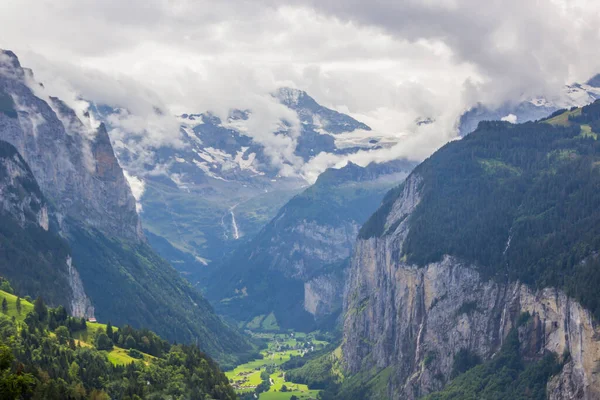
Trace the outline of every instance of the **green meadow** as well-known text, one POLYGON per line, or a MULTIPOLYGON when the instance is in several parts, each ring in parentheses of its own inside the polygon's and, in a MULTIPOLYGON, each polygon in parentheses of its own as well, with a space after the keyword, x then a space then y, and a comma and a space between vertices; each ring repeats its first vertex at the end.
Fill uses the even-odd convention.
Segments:
POLYGON ((286 334, 255 333, 254 337, 267 341, 267 348, 261 352, 263 358, 239 365, 234 369, 225 373, 232 385, 239 394, 251 392, 262 382, 261 373, 268 368, 273 371, 270 375, 271 383, 269 391, 260 393, 259 400, 288 400, 294 395, 300 399, 317 399, 318 390, 309 390, 307 385, 299 384, 285 380, 285 372, 279 367, 293 356, 300 356, 304 353, 303 344, 308 338, 314 348, 325 346, 328 342, 314 340, 312 336, 302 333, 286 334), (282 392, 281 389, 285 386, 287 390, 282 392))
POLYGON ((16 306, 17 296, 0 290, 0 303, 4 297, 7 300, 8 308, 7 312, 4 314, 10 317, 14 317, 21 322, 29 312, 33 311, 33 304, 21 298, 21 312, 19 313, 16 306))

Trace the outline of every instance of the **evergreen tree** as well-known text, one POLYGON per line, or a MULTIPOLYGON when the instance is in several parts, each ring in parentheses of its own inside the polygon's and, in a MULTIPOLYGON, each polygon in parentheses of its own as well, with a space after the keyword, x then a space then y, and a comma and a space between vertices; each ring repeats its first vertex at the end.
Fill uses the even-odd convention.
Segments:
POLYGON ((2 311, 5 315, 8 311, 8 303, 5 297, 4 296, 2 303, 2 311))
POLYGON ((63 345, 67 343, 70 337, 70 334, 68 330, 65 326, 59 326, 55 331, 56 338, 58 339, 59 343, 63 345))
POLYGON ((17 297, 16 304, 16 309, 18 314, 21 314, 22 307, 21 302, 21 298, 19 297, 17 297))
POLYGON ((46 305, 41 297, 39 297, 35 300, 34 305, 34 312, 37 314, 39 321, 46 321, 48 316, 48 310, 46 305))
POLYGON ((125 343, 125 347, 128 349, 135 348, 137 343, 136 342, 134 338, 130 335, 126 338, 125 343))
POLYGON ((99 334, 97 339, 96 342, 96 346, 98 350, 112 350, 113 346, 113 344, 111 340, 105 333, 100 333, 102 334, 99 334))
POLYGON ((113 329, 110 321, 108 321, 106 328, 106 334, 111 340, 112 342, 113 338, 113 329))

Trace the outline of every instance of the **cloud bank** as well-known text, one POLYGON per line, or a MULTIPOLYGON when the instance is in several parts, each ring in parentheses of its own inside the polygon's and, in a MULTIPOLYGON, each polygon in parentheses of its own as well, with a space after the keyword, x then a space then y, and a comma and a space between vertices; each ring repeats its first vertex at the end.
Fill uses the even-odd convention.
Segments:
POLYGON ((293 155, 293 133, 290 140, 271 135, 280 118, 294 120, 269 94, 283 85, 303 89, 324 105, 349 114, 366 123, 383 136, 401 139, 398 145, 380 152, 364 152, 348 157, 357 162, 405 157, 421 160, 456 135, 456 119, 465 110, 479 102, 494 105, 539 95, 556 98, 566 82, 583 81, 600 71, 600 58, 595 54, 600 33, 600 3, 583 0, 494 0, 484 3, 473 0, 409 0, 392 2, 385 0, 268 0, 215 2, 175 0, 88 1, 4 0, 0 6, 0 47, 16 50, 25 65, 32 67, 49 92, 73 103, 81 98, 122 107, 129 112, 114 123, 121 129, 139 133, 145 146, 180 145, 175 114, 210 111, 225 117, 231 108, 252 109, 251 130, 255 140, 265 144, 274 164, 312 176, 327 166, 343 163, 346 159, 325 154, 305 165, 293 155), (436 122, 419 126, 415 120, 430 117, 436 122))

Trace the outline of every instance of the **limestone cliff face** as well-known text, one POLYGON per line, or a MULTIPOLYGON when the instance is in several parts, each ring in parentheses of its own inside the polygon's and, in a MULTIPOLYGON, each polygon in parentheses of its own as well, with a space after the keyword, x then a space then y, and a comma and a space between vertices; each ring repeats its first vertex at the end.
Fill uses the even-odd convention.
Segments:
POLYGON ((15 287, 24 293, 36 296, 41 295, 53 305, 64 304, 75 317, 89 317, 95 314, 77 271, 72 264, 70 255, 66 246, 60 246, 61 239, 58 239, 57 222, 54 214, 49 207, 28 165, 13 146, 0 140, 0 216, 6 229, 1 231, 0 250, 0 272, 11 281, 15 287), (34 283, 38 274, 55 290, 46 290, 50 287, 34 283), (25 256, 12 246, 16 242, 21 246, 25 256), (32 248, 26 247, 29 240, 38 245, 32 248), (10 224, 14 222, 21 228, 19 229, 10 224), (51 271, 43 270, 44 266, 50 267, 51 271), (25 270, 28 266, 33 267, 33 271, 25 270), (27 262, 27 266, 20 264, 27 262))
POLYGON ((293 280, 304 286, 303 309, 318 319, 341 310, 346 260, 350 257, 352 247, 355 241, 359 226, 353 221, 345 221, 333 226, 328 224, 305 220, 297 221, 298 225, 287 225, 281 227, 276 219, 273 224, 273 235, 268 238, 268 242, 263 242, 263 246, 256 248, 250 257, 250 261, 258 257, 269 262, 268 269, 281 274, 287 279, 293 280))
MULTIPOLYGON (((41 85, 34 80, 32 72, 22 67, 13 52, 0 50, 0 138, 14 146, 22 158, 40 195, 48 200, 48 204, 37 210, 39 225, 48 231, 50 219, 56 222, 56 233, 69 238, 71 224, 78 224, 97 229, 107 236, 137 242, 144 241, 140 220, 136 211, 135 200, 114 153, 104 125, 95 127, 90 120, 80 119, 73 110, 60 100, 46 95, 41 85)), ((70 254, 61 254, 62 259, 53 265, 61 275, 56 278, 68 282, 70 293, 54 300, 71 308, 71 312, 77 316, 92 316, 94 311, 70 254)), ((4 193, 0 193, 1 201, 13 201, 4 193)), ((42 286, 27 290, 42 291, 42 286)))
POLYGON ((71 256, 69 256, 66 261, 69 283, 73 293, 71 297, 70 308, 71 314, 76 317, 94 317, 94 308, 90 300, 86 294, 82 281, 77 270, 73 265, 71 256))
POLYGON ((341 307, 341 301, 343 290, 343 270, 330 271, 325 266, 341 263, 349 257, 358 231, 358 224, 350 222, 343 223, 338 226, 321 225, 313 221, 303 221, 297 226, 291 226, 284 230, 282 236, 276 236, 271 239, 272 246, 269 250, 273 263, 272 268, 277 268, 290 278, 296 279, 304 282, 304 309, 317 318, 330 314, 341 307))
POLYGON ((340 309, 342 304, 341 299, 343 291, 344 271, 337 273, 328 273, 317 276, 304 283, 304 309, 316 317, 320 317, 329 315, 340 309))
POLYGON ((30 71, 22 68, 16 56, 10 51, 0 51, 0 138, 14 145, 29 165, 44 195, 54 204, 62 229, 66 228, 64 222, 69 218, 80 221, 99 230, 107 235, 137 241, 144 240, 140 222, 135 207, 135 200, 114 154, 104 127, 95 128, 90 121, 82 121, 75 112, 58 99, 47 97, 40 84, 36 83, 30 71))
POLYGON ((388 230, 383 236, 358 241, 353 256, 344 298, 344 333, 343 356, 346 367, 350 373, 392 367, 392 372, 388 388, 390 399, 416 399, 435 390, 440 390, 449 380, 455 354, 462 349, 467 349, 486 359, 492 357, 500 348, 505 337, 523 312, 529 312, 533 319, 532 330, 525 338, 525 355, 535 358, 550 350, 561 356, 568 351, 572 357, 560 374, 547 385, 549 399, 600 399, 600 379, 595 373, 600 355, 600 331, 588 311, 557 289, 534 290, 518 282, 483 281, 475 267, 449 256, 438 262, 421 267, 407 264, 398 256, 409 229, 408 217, 420 201, 419 190, 420 178, 413 174, 407 179, 402 194, 394 203, 385 223, 388 230), (425 364, 426 357, 435 357, 435 362, 425 364))
POLYGON ((211 281, 211 287, 207 288, 208 297, 218 302, 216 306, 219 311, 236 319, 251 321, 255 316, 274 314, 281 327, 307 330, 334 326, 341 312, 345 280, 353 247, 360 227, 377 207, 388 190, 406 177, 413 164, 405 161, 361 166, 350 163, 341 169, 330 169, 324 172, 313 185, 290 200, 253 240, 244 245, 224 266, 216 270, 211 281))
POLYGON ((0 212, 17 220, 20 226, 24 227, 28 224, 38 224, 44 231, 48 231, 49 227, 49 217, 47 204, 32 175, 31 171, 26 163, 13 147, 4 142, 0 142, 0 212))

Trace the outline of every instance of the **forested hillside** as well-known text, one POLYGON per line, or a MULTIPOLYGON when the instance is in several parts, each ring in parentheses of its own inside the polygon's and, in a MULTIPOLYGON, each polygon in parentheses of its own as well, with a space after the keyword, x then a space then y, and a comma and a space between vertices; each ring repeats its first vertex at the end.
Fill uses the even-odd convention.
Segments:
MULTIPOLYGON (((440 260, 445 253, 475 263, 486 277, 517 280, 539 287, 561 287, 600 318, 600 299, 597 289, 600 279, 600 264, 596 256, 600 242, 600 144, 597 140, 600 129, 600 101, 585 107, 558 111, 545 121, 515 125, 505 122, 482 122, 477 130, 460 141, 448 144, 414 170, 421 179, 421 201, 410 218, 410 230, 399 256, 408 262, 422 265, 440 260)), ((394 227, 384 226, 390 205, 402 192, 397 190, 389 194, 387 207, 382 207, 361 230, 362 239, 394 231, 394 227)))
MULTIPOLYGON (((236 395, 225 376, 214 362, 194 345, 173 345, 147 330, 137 330, 127 326, 120 328, 113 327, 110 322, 106 325, 88 322, 84 319, 68 316, 64 307, 48 308, 40 297, 33 303, 0 289, 0 301, 2 305, 0 316, 0 398, 7 399, 92 399, 97 400, 120 399, 235 399, 236 395)), ((10 285, 6 282, 2 287, 10 291, 10 285)))

